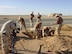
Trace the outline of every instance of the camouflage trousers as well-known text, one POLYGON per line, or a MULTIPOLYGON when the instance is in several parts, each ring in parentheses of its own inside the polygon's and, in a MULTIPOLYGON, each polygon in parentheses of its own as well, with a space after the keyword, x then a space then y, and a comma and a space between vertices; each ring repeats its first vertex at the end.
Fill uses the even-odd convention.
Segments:
POLYGON ((34 30, 36 31, 36 38, 38 38, 42 37, 42 31, 43 30, 39 29, 34 30))
POLYGON ((4 35, 4 33, 1 37, 1 38, 2 50, 3 54, 8 54, 9 50, 11 46, 12 40, 11 41, 12 38, 8 35, 4 35))
POLYGON ((33 19, 31 20, 30 18, 30 27, 33 27, 33 19))
POLYGON ((58 24, 57 23, 56 28, 55 34, 58 36, 60 36, 60 32, 61 30, 62 24, 58 24))

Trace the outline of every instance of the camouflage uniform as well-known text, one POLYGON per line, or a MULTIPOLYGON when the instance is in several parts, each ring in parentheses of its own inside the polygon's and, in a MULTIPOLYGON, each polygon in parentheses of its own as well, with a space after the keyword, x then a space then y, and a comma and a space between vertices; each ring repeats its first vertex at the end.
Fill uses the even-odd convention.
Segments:
POLYGON ((3 54, 8 54, 9 50, 11 46, 12 41, 11 32, 14 30, 12 29, 16 29, 16 26, 14 21, 10 20, 6 22, 5 22, 2 27, 1 30, 0 35, 1 33, 1 38, 2 50, 3 54))
POLYGON ((41 30, 42 22, 40 21, 36 23, 34 27, 36 32, 36 36, 37 34, 36 38, 39 38, 41 35, 41 30))

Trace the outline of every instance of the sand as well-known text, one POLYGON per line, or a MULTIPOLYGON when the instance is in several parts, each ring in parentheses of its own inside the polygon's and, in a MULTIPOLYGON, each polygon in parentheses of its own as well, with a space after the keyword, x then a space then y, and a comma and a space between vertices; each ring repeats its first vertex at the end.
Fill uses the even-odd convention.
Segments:
MULTIPOLYGON (((32 39, 30 38, 26 35, 25 34, 21 33, 17 34, 17 38, 18 36, 16 43, 15 42, 15 47, 16 53, 23 54, 40 54, 38 53, 43 54, 72 54, 72 27, 68 25, 63 25, 61 32, 61 36, 54 36, 56 35, 52 36, 48 36, 43 38, 37 39, 32 39), (41 45, 41 50, 40 48, 41 45)), ((0 54, 2 54, 1 48, 0 49, 0 54)), ((21 31, 23 32, 25 30, 21 31)), ((3 18, 2 17, 2 19, 3 19, 3 18)), ((1 43, 0 45, 1 46, 1 43)))
POLYGON ((66 28, 66 30, 64 29, 65 30, 61 30, 61 36, 48 36, 43 38, 37 39, 31 39, 27 36, 22 33, 20 33, 19 32, 18 37, 20 37, 16 43, 15 47, 17 51, 17 53, 28 54, 38 54, 40 46, 41 44, 42 46, 40 52, 41 53, 52 54, 56 54, 60 53, 63 54, 61 53, 66 54, 67 53, 68 54, 72 54, 72 33, 71 35, 72 31, 72 27, 68 26, 69 25, 65 25, 61 28, 66 28), (70 29, 71 28, 71 30, 67 30, 70 29))
MULTIPOLYGON (((28 37, 27 35, 24 35, 23 33, 19 33, 19 34, 17 34, 18 39, 17 40, 15 46, 16 53, 19 53, 19 54, 38 54, 38 53, 43 53, 43 54, 58 54, 61 53, 61 54, 72 54, 72 34, 71 34, 72 33, 72 27, 68 26, 68 25, 64 25, 62 28, 66 28, 67 30, 64 29, 64 30, 61 30, 61 36, 47 36, 48 37, 40 38, 40 39, 32 39, 28 37), (42 45, 41 49, 40 49, 40 45, 42 45), (71 30, 68 30, 69 29, 71 28, 71 30), (40 49, 40 50, 39 49, 40 49)), ((22 32, 24 32, 22 31, 22 32)))

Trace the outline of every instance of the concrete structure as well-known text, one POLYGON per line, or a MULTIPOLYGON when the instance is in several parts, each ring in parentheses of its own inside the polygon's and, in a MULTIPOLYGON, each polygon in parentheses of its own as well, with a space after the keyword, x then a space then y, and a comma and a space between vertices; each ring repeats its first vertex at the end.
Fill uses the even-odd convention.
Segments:
POLYGON ((62 16, 62 14, 60 13, 51 13, 53 14, 49 14, 48 17, 55 17, 57 15, 62 16))

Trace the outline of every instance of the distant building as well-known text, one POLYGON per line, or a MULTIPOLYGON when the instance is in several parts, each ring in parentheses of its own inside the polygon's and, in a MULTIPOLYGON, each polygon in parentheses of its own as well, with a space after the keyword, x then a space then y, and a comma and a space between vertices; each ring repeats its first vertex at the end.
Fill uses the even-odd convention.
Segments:
POLYGON ((49 14, 48 17, 55 17, 57 15, 62 16, 62 14, 60 13, 51 13, 53 14, 49 14))

